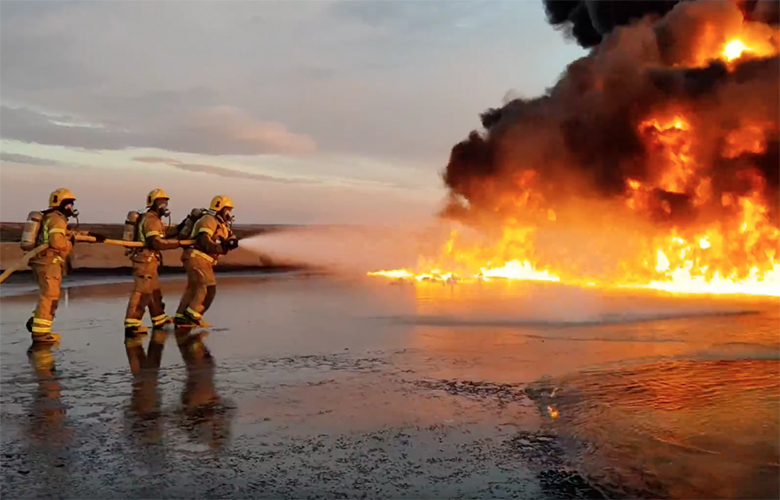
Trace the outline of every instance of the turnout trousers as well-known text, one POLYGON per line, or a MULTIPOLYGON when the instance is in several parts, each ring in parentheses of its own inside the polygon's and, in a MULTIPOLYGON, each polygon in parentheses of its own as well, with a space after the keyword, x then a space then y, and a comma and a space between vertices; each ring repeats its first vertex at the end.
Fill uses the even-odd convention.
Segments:
POLYGON ((212 263, 197 255, 193 255, 183 261, 188 278, 186 288, 179 305, 176 316, 180 320, 193 320, 197 324, 202 323, 203 314, 207 311, 212 303, 216 293, 216 281, 212 263))
POLYGON ((63 272, 63 264, 59 262, 54 263, 31 263, 30 266, 39 289, 38 301, 36 307, 28 324, 28 328, 34 337, 47 337, 51 332, 53 321, 59 302, 61 290, 61 284, 63 272))
POLYGON ((166 313, 158 278, 159 261, 155 260, 145 262, 133 262, 133 268, 134 286, 128 304, 124 324, 126 329, 138 330, 142 325, 142 319, 147 307, 151 317, 153 328, 159 328, 170 322, 166 313))

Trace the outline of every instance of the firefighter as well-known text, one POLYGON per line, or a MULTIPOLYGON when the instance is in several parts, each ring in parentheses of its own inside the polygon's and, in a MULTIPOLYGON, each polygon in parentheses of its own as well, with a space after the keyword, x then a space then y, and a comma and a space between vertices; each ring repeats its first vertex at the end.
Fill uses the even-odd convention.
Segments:
POLYGON ((39 295, 36 307, 26 326, 32 337, 34 343, 58 343, 60 335, 51 331, 60 296, 62 276, 77 234, 85 234, 94 237, 98 243, 105 241, 105 236, 94 233, 79 233, 68 230, 68 218, 78 216, 78 211, 74 208, 75 196, 69 189, 61 188, 52 192, 49 197, 49 208, 43 212, 39 228, 35 237, 35 246, 49 244, 48 249, 31 259, 29 263, 39 289, 39 295))
POLYGON ((146 332, 142 325, 142 319, 145 311, 148 307, 151 318, 153 330, 160 330, 172 321, 166 314, 158 278, 158 269, 162 260, 162 251, 181 247, 178 239, 166 239, 168 234, 161 218, 169 214, 168 206, 169 196, 161 189, 155 189, 148 194, 146 200, 147 209, 137 220, 134 239, 145 244, 142 248, 133 250, 130 254, 133 269, 134 287, 129 300, 124 321, 126 341, 146 332))
POLYGON ((216 293, 216 281, 213 268, 216 264, 219 257, 238 247, 238 240, 232 232, 233 215, 232 217, 233 203, 229 197, 218 195, 213 198, 207 211, 195 222, 189 238, 195 240, 194 245, 184 250, 182 260, 188 276, 188 283, 177 310, 175 321, 177 327, 186 329, 194 326, 207 327, 202 315, 209 309, 216 293))

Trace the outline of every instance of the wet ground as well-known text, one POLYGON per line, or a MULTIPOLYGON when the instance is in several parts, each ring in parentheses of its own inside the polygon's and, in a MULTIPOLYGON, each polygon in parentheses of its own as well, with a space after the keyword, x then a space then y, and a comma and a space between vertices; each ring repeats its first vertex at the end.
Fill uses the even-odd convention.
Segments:
MULTIPOLYGON (((23 326, 34 303, 23 287, 4 286, 0 314, 2 498, 505 498, 777 498, 780 493, 780 327, 777 301, 721 301, 611 295, 539 285, 392 285, 387 282, 290 274, 259 277, 221 277, 216 301, 206 318, 215 326, 185 337, 170 336, 125 347, 121 324, 130 284, 74 286, 65 293, 54 328, 64 336, 60 346, 28 353, 29 337, 23 326)), ((169 279, 163 284, 168 304, 176 304, 183 283, 169 279)))

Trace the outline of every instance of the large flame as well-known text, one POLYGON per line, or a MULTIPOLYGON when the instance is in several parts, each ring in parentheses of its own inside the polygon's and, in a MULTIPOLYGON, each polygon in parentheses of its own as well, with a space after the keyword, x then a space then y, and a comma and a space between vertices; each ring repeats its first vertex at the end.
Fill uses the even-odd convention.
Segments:
POLYGON ((741 40, 735 39, 725 45, 722 53, 725 60, 730 62, 740 57, 748 48, 741 40))
POLYGON ((698 41, 689 64, 696 66, 704 66, 715 60, 719 60, 729 63, 733 63, 742 58, 752 57, 757 58, 773 56, 777 54, 778 46, 777 29, 765 23, 752 21, 745 19, 740 20, 736 19, 726 21, 716 29, 714 25, 709 24, 698 41))
MULTIPOLYGON (((420 257, 417 268, 368 273, 389 278, 442 281, 505 279, 556 282, 580 286, 649 288, 674 293, 742 294, 780 296, 780 227, 770 217, 764 177, 747 169, 740 189, 714 198, 707 160, 697 157, 695 146, 696 130, 683 109, 671 109, 641 121, 638 131, 652 157, 655 171, 652 179, 628 179, 623 204, 630 224, 672 214, 673 195, 685 196, 697 207, 705 207, 718 215, 691 223, 674 223, 672 218, 663 230, 634 233, 630 238, 632 251, 597 271, 589 269, 570 253, 559 255, 538 249, 541 227, 513 219, 503 221, 499 236, 474 242, 461 238, 460 232, 453 232, 437 256, 420 257), (666 198, 657 196, 658 192, 666 193, 666 198)), ((721 152, 722 158, 737 158, 744 153, 765 153, 767 133, 778 133, 773 124, 743 123, 728 136, 721 152)), ((562 217, 553 207, 546 206, 543 194, 534 188, 534 171, 527 170, 516 182, 518 188, 509 202, 524 211, 544 213, 548 228, 555 228, 562 217)), ((730 63, 750 53, 761 56, 776 53, 776 48, 765 44, 747 45, 746 39, 763 40, 760 27, 747 25, 741 38, 730 41, 710 56, 701 55, 702 60, 718 57, 730 63)), ((614 246, 628 246, 627 236, 615 235, 614 246)), ((590 251, 584 239, 582 252, 590 251)))

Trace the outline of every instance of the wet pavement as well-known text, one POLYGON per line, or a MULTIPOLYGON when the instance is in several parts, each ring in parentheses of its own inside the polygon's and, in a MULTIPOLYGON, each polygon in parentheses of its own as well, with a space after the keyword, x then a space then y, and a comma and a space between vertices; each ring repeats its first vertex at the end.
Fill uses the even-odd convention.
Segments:
MULTIPOLYGON (((168 335, 125 347, 121 324, 130 284, 72 286, 64 297, 54 328, 64 336, 58 347, 27 352, 30 342, 23 325, 33 304, 33 296, 5 294, 0 307, 2 498, 689 498, 777 498, 780 479, 780 334, 777 301, 734 302, 646 297, 624 298, 546 286, 482 288, 392 285, 382 281, 293 275, 254 277, 221 277, 216 302, 207 316, 214 327, 185 336, 168 335)), ((175 305, 183 283, 174 280, 163 283, 167 303, 175 305)))

